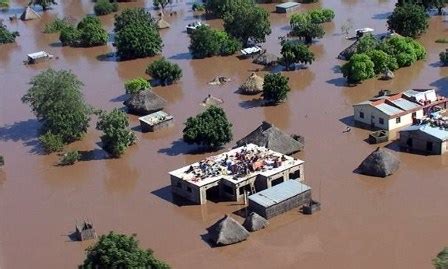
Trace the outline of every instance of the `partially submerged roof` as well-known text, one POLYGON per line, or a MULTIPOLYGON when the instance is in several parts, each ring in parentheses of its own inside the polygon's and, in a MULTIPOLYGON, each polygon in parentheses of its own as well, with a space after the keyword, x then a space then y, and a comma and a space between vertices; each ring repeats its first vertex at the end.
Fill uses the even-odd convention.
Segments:
POLYGON ((251 212, 246 218, 243 224, 244 227, 250 232, 252 232, 260 230, 268 226, 268 222, 266 219, 254 212, 251 212))
POLYGON ((145 115, 156 112, 163 109, 167 102, 161 97, 156 94, 150 90, 145 90, 131 96, 129 99, 124 102, 124 104, 128 109, 129 112, 139 115, 145 115))
POLYGON ((161 18, 157 20, 156 25, 158 29, 163 29, 170 28, 170 24, 165 20, 164 20, 162 16, 161 18))
POLYGON ((383 103, 378 105, 375 107, 387 115, 392 116, 400 113, 404 111, 400 109, 393 106, 389 105, 385 103, 383 103))
POLYGON ((296 180, 288 180, 275 186, 259 192, 249 196, 248 199, 266 208, 277 204, 312 189, 308 185, 303 184, 296 180))
POLYGON ((384 148, 379 148, 379 147, 365 158, 358 168, 360 173, 367 175, 379 177, 385 177, 392 174, 398 170, 400 162, 396 156, 389 150, 384 148))
POLYGON ((28 20, 39 19, 41 16, 29 6, 28 5, 20 17, 21 20, 28 20))
POLYGON ((27 54, 27 58, 28 57, 34 60, 37 59, 50 57, 53 56, 44 51, 40 51, 38 52, 27 54))
POLYGON ((443 142, 448 140, 448 130, 444 128, 436 126, 433 127, 429 124, 426 124, 422 125, 413 125, 408 127, 401 130, 400 133, 405 132, 413 132, 417 131, 433 137, 443 142))
POLYGON ((214 245, 227 245, 237 243, 245 240, 249 237, 250 233, 238 222, 229 216, 227 214, 226 216, 207 229, 209 238, 214 245))
POLYGON ((300 5, 299 3, 295 2, 287 2, 280 4, 276 5, 276 7, 288 9, 288 8, 292 8, 300 5))
POLYGON ((163 122, 174 119, 173 118, 173 116, 163 111, 159 111, 145 116, 139 117, 139 121, 143 122, 151 126, 153 126, 162 122, 163 122))

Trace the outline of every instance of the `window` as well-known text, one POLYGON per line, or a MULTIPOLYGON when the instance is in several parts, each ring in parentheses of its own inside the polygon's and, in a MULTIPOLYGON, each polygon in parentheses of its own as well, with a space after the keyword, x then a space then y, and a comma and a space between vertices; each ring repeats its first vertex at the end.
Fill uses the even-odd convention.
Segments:
POLYGON ((290 173, 289 174, 289 179, 296 179, 300 178, 300 170, 297 170, 297 171, 290 173))
POLYGON ((191 193, 192 191, 191 187, 187 187, 187 191, 191 193))
POLYGON ((380 117, 379 119, 379 123, 382 124, 384 124, 384 119, 380 117))
POLYGON ((413 142, 412 138, 408 138, 406 144, 408 145, 406 146, 412 147, 413 146, 413 142))
POLYGON ((399 117, 396 118, 396 122, 397 124, 401 123, 401 118, 399 117))
POLYGON ((360 118, 364 119, 364 112, 360 112, 359 115, 360 118))
POLYGON ((426 150, 428 151, 432 151, 433 149, 433 143, 429 141, 426 143, 426 150))
POLYGON ((283 179, 285 178, 281 177, 277 179, 276 179, 271 182, 271 185, 272 187, 281 183, 285 180, 283 179))

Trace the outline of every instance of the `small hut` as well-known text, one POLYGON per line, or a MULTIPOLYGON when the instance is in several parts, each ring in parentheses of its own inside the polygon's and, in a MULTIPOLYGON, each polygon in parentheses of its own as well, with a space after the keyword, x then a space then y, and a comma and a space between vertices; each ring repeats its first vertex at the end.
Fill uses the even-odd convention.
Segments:
POLYGON ((355 42, 341 52, 340 53, 337 58, 341 60, 349 60, 350 57, 355 53, 356 53, 357 48, 358 44, 358 41, 355 41, 355 42))
POLYGON ((85 221, 80 225, 76 224, 75 232, 74 235, 76 240, 81 241, 89 240, 98 238, 97 237, 97 235, 92 223, 87 221, 85 221))
POLYGON ((165 20, 164 20, 162 16, 160 19, 158 19, 156 23, 157 29, 163 29, 170 28, 170 24, 165 20))
POLYGON ((279 57, 271 53, 265 51, 256 57, 253 61, 253 63, 262 65, 267 66, 274 66, 277 64, 279 57))
POLYGON ((166 101, 161 97, 156 94, 150 90, 146 90, 140 92, 136 94, 131 95, 129 99, 124 102, 124 104, 127 108, 129 112, 134 114, 141 115, 145 115, 153 113, 161 110, 166 106, 166 101))
POLYGON ((391 151, 384 148, 378 148, 374 151, 362 162, 358 168, 360 173, 367 175, 378 177, 385 177, 392 174, 398 170, 400 162, 398 159, 391 151))
POLYGON ((207 83, 210 85, 223 85, 230 81, 231 81, 231 79, 223 76, 216 76, 214 79, 207 83))
POLYGON ((218 245, 228 245, 240 242, 245 240, 249 237, 249 233, 242 225, 232 218, 227 215, 226 216, 207 229, 209 238, 213 244, 218 245))
POLYGON ((263 91, 264 78, 263 78, 259 76, 255 73, 251 73, 251 74, 248 78, 240 87, 240 93, 250 95, 257 94, 263 91))
POLYGON ((20 19, 24 21, 29 20, 39 19, 41 16, 29 6, 28 5, 20 17, 20 19))
POLYGON ((268 222, 266 219, 254 212, 251 212, 244 221, 243 226, 244 227, 250 232, 252 232, 260 230, 266 228, 268 224, 268 222))
POLYGON ((254 144, 260 146, 265 147, 271 150, 284 154, 289 155, 299 151, 303 150, 304 144, 295 139, 291 136, 285 133, 278 128, 272 124, 265 121, 263 121, 261 125, 256 129, 245 137, 236 142, 237 146, 243 146, 247 144, 254 144))
POLYGON ((224 102, 223 100, 210 94, 209 93, 208 97, 207 97, 203 100, 201 104, 204 106, 218 106, 224 102))

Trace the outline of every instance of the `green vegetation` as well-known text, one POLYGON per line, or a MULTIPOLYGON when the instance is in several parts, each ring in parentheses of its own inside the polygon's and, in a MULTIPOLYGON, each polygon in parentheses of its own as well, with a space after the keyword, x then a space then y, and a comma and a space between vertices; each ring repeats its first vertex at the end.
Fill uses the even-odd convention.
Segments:
POLYGON ((252 0, 228 0, 222 1, 224 0, 207 0, 205 4, 205 8, 208 13, 220 18, 224 18, 226 14, 231 14, 237 10, 242 8, 253 7, 255 6, 255 2, 252 0))
POLYGON ((54 0, 31 0, 31 2, 30 3, 34 5, 40 5, 43 9, 45 11, 51 8, 51 5, 57 5, 57 2, 54 0))
POLYGON ((290 41, 286 41, 282 46, 281 52, 282 56, 282 57, 281 61, 285 64, 287 71, 288 69, 289 71, 291 64, 299 63, 304 64, 312 64, 315 58, 314 59, 314 54, 311 52, 307 46, 296 42, 290 41))
POLYGON ((34 113, 42 124, 41 133, 45 134, 39 138, 48 152, 57 151, 65 144, 78 140, 84 135, 87 130, 91 109, 85 102, 81 91, 83 84, 71 71, 62 70, 56 71, 52 69, 48 69, 35 76, 30 82, 31 87, 28 91, 22 98, 22 102, 30 105, 34 113))
POLYGON ((440 252, 439 252, 437 256, 433 260, 433 264, 436 269, 448 269, 448 247, 446 247, 440 252))
POLYGON ((9 0, 0 0, 0 9, 5 9, 9 8, 9 0))
POLYGON ((241 48, 241 43, 234 38, 229 36, 226 32, 212 29, 207 26, 199 26, 190 36, 190 44, 189 48, 194 58, 202 58, 209 57, 217 55, 229 55, 233 54, 241 48))
POLYGON ((224 19, 224 28, 227 33, 239 40, 245 45, 248 45, 250 41, 257 43, 265 41, 266 36, 270 34, 271 32, 269 17, 269 13, 262 8, 252 5, 244 5, 239 8, 235 10, 230 13, 225 14, 224 19))
POLYGON ((111 2, 110 0, 97 0, 97 1, 94 6, 94 11, 97 16, 106 15, 111 14, 109 13, 117 12, 118 10, 118 5, 116 1, 111 2))
POLYGON ((68 165, 72 165, 76 163, 81 158, 81 154, 76 150, 72 150, 74 151, 70 151, 63 154, 59 162, 59 165, 65 166, 68 165))
POLYGON ((174 82, 178 80, 182 77, 182 71, 178 65, 176 64, 171 63, 164 58, 160 58, 162 59, 157 60, 152 63, 147 67, 146 72, 149 75, 154 79, 159 81, 162 85, 172 84, 174 82))
POLYGON ((43 31, 45 33, 55 33, 60 32, 64 29, 73 25, 69 20, 68 18, 63 18, 61 19, 57 17, 54 20, 46 24, 43 31))
POLYGON ((163 10, 170 2, 170 0, 153 0, 153 3, 154 7, 159 8, 161 8, 163 10))
POLYGON ((406 4, 415 4, 421 6, 425 9, 427 10, 433 8, 437 8, 438 10, 438 14, 441 15, 442 15, 442 10, 448 2, 447 0, 398 0, 396 6, 403 6, 406 4))
POLYGON ((192 10, 194 11, 201 12, 205 11, 205 5, 203 3, 199 2, 194 2, 192 6, 192 10))
POLYGON ((393 71, 397 69, 398 69, 397 59, 380 50, 371 50, 367 52, 367 55, 371 60, 374 64, 374 70, 375 74, 378 74, 386 72, 388 70, 393 71))
POLYGON ((435 39, 435 43, 448 43, 448 39, 446 38, 440 38, 436 40, 435 39))
POLYGON ((288 92, 291 90, 288 84, 289 78, 285 77, 279 73, 271 74, 267 74, 264 78, 263 91, 262 95, 264 100, 270 104, 277 104, 281 102, 286 101, 288 92))
POLYGON ((102 24, 98 18, 93 16, 87 16, 81 20, 78 24, 76 28, 71 25, 67 25, 61 30, 60 39, 61 43, 65 46, 67 45, 72 46, 90 47, 104 45, 106 44, 108 39, 108 35, 106 31, 102 28, 102 24))
POLYGON ((127 116, 124 112, 119 110, 116 108, 107 114, 102 110, 99 114, 99 120, 97 123, 96 129, 103 131, 104 134, 101 136, 102 146, 105 151, 109 153, 112 157, 117 158, 121 156, 126 150, 129 146, 135 143, 136 138, 134 133, 128 128, 129 124, 127 116))
POLYGON ((412 4, 404 4, 406 5, 396 7, 393 12, 389 17, 387 21, 388 29, 397 33, 403 36, 411 37, 415 38, 427 31, 428 25, 428 21, 429 17, 424 9, 420 6, 412 4))
POLYGON ((290 24, 292 29, 290 34, 304 39, 306 43, 311 43, 314 38, 322 38, 325 33, 321 24, 323 23, 332 21, 335 15, 331 9, 316 9, 303 13, 293 14, 290 20, 290 24))
POLYGON ((4 25, 0 23, 0 44, 13 43, 15 42, 15 38, 20 35, 19 34, 18 32, 9 32, 5 25, 4 25))
POLYGON ((293 15, 291 19, 292 21, 294 16, 299 16, 303 14, 303 16, 306 16, 308 20, 312 23, 319 24, 327 22, 331 22, 334 19, 335 15, 334 11, 330 9, 318 8, 320 9, 314 9, 307 12, 306 13, 298 14, 293 15))
POLYGON ((374 64, 368 55, 362 53, 360 54, 355 54, 350 58, 349 62, 343 65, 341 69, 344 77, 351 83, 358 83, 364 80, 374 77, 375 74, 374 69, 374 64))
POLYGON ((225 113, 221 107, 211 106, 206 110, 195 117, 191 117, 187 119, 183 133, 183 139, 186 143, 199 145, 214 149, 218 148, 231 141, 232 139, 232 124, 228 120, 225 113))
POLYGON ((444 66, 448 66, 448 49, 444 50, 446 51, 440 53, 439 56, 440 60, 444 66))
POLYGON ((115 27, 115 44, 117 48, 117 55, 122 59, 128 59, 141 58, 155 55, 161 52, 163 46, 162 41, 153 19, 151 17, 150 13, 141 8, 137 8, 135 9, 125 9, 120 15, 116 16, 115 27))
POLYGON ((164 262, 159 260, 153 255, 153 251, 149 249, 144 250, 139 247, 139 242, 135 239, 136 235, 129 236, 112 232, 108 233, 110 234, 100 236, 100 237, 97 243, 87 249, 87 256, 84 262, 80 267, 84 269, 103 268, 133 268, 170 269, 170 266, 164 262))
POLYGON ((125 82, 124 86, 127 94, 136 94, 147 89, 150 89, 151 87, 150 83, 145 79, 141 78, 135 78, 137 79, 132 79, 125 82))

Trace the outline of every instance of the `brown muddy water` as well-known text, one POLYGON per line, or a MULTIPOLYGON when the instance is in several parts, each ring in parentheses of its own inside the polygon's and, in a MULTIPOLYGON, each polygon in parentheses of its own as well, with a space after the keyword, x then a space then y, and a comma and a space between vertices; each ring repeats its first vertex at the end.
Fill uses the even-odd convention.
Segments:
MULTIPOLYGON (((341 36, 340 26, 350 17, 356 27, 374 27, 379 33, 386 29, 386 18, 396 1, 352 0, 322 0, 322 4, 306 5, 302 9, 320 6, 335 9, 335 22, 325 25, 326 36, 311 46, 317 60, 308 69, 284 73, 289 77, 292 89, 287 103, 274 107, 259 107, 253 97, 242 97, 234 92, 244 79, 259 66, 233 56, 191 60, 188 50, 189 39, 184 30, 185 25, 194 20, 190 2, 178 1, 172 7, 179 15, 167 18, 172 27, 161 32, 165 46, 162 55, 181 66, 184 73, 182 80, 175 85, 155 88, 156 92, 168 100, 167 111, 175 115, 175 127, 153 134, 142 134, 139 130, 137 117, 131 116, 131 124, 140 140, 119 160, 108 160, 98 145, 100 135, 92 126, 84 139, 68 147, 88 151, 91 160, 80 162, 71 167, 56 167, 57 155, 43 155, 36 138, 39 125, 29 108, 20 102, 20 97, 27 91, 30 78, 49 67, 57 69, 71 69, 85 84, 84 91, 86 99, 93 106, 104 109, 122 107, 124 80, 144 76, 145 66, 156 58, 122 62, 103 56, 115 49, 110 45, 94 48, 62 48, 58 42, 58 36, 40 33, 43 25, 56 15, 79 18, 93 12, 91 1, 65 0, 44 15, 40 21, 10 23, 7 17, 19 12, 27 0, 12 0, 12 11, 0 13, 10 29, 21 33, 16 44, 0 46, 0 153, 5 156, 6 165, 0 172, 0 269, 43 268, 74 268, 84 260, 84 250, 90 243, 70 242, 67 236, 73 230, 76 219, 91 218, 100 234, 112 230, 128 234, 136 233, 143 247, 149 247, 175 268, 342 268, 346 269, 371 268, 432 268, 431 260, 443 246, 447 246, 448 206, 447 156, 422 156, 396 152, 402 163, 401 168, 395 175, 383 180, 352 173, 363 158, 376 147, 362 141, 367 137, 368 131, 355 128, 349 133, 343 134, 346 124, 351 125, 352 104, 370 97, 382 88, 397 89, 435 87, 447 95, 448 87, 445 80, 448 70, 438 65, 438 54, 446 45, 433 43, 436 38, 447 37, 445 17, 432 17, 429 32, 420 39, 428 50, 428 58, 412 67, 399 70, 394 80, 386 82, 373 79, 355 87, 346 87, 337 66, 343 63, 335 58, 350 43, 341 36), (206 228, 224 214, 234 212, 243 206, 232 202, 215 204, 210 202, 203 206, 178 206, 173 203, 169 188, 168 171, 205 157, 187 153, 193 148, 181 142, 181 133, 185 119, 201 111, 200 101, 210 93, 225 100, 223 106, 233 124, 235 141, 254 129, 263 120, 268 120, 288 132, 303 134, 306 139, 306 150, 296 156, 305 160, 306 182, 314 188, 314 194, 323 204, 323 210, 314 216, 304 216, 294 211, 273 219, 268 229, 252 234, 248 241, 237 245, 213 249, 201 239, 206 228), (23 66, 25 54, 45 49, 60 59, 33 66, 23 66), (209 86, 206 82, 218 75, 230 76, 233 81, 222 87, 209 86)), ((288 32, 288 16, 271 13, 272 33, 265 44, 269 51, 279 54, 280 46, 277 37, 288 32)), ((113 27, 113 15, 100 18, 110 32, 113 27)), ((153 6, 148 0, 120 6, 153 6)), ((208 21, 212 26, 221 27, 221 21, 208 21)), ((265 5, 266 10, 273 11, 275 5, 265 5)))

